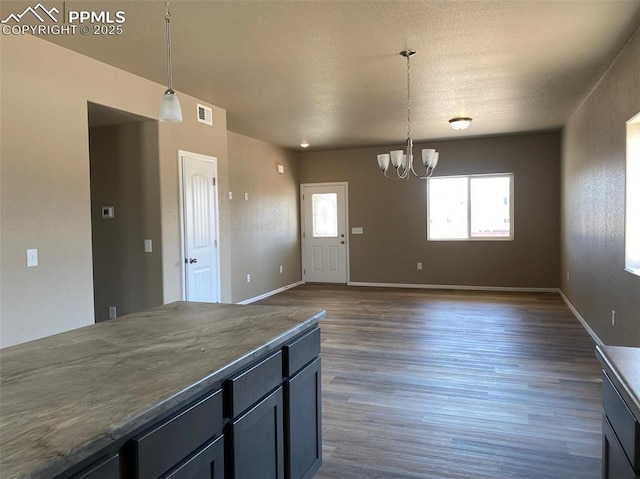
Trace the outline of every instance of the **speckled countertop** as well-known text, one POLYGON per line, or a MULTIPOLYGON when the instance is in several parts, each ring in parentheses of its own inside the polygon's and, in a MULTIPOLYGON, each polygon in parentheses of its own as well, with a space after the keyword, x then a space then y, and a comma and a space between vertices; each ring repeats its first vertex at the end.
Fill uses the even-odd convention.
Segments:
POLYGON ((627 405, 637 419, 640 420, 640 348, 615 346, 597 346, 596 350, 596 354, 603 367, 625 401, 627 405))
POLYGON ((0 350, 0 476, 4 479, 27 477, 52 477, 130 433, 164 412, 207 389, 257 357, 282 346, 286 341, 322 319, 325 312, 306 308, 177 302, 153 309, 0 350))

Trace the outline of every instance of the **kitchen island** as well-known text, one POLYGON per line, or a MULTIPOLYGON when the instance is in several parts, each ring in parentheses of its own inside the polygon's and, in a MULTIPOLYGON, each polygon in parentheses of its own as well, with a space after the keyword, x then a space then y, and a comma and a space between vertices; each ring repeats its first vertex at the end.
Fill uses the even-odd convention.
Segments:
POLYGON ((320 415, 320 333, 318 324, 326 312, 306 308, 178 302, 0 350, 0 476, 4 478, 92 478, 223 477, 251 478, 259 467, 260 477, 289 478, 311 478, 321 463, 320 415))

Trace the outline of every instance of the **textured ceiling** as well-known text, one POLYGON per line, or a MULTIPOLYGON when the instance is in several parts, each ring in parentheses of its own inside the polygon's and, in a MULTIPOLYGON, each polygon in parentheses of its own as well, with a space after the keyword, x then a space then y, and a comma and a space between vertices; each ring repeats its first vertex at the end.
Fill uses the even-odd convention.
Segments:
MULTIPOLYGON (((295 150, 303 139, 311 143, 310 150, 401 143, 406 135, 406 60, 398 53, 410 47, 418 52, 412 59, 412 129, 414 141, 562 128, 640 24, 640 0, 536 1, 516 0, 340 1, 318 0, 207 1, 171 0, 174 88, 227 109, 229 129, 295 150), (471 116, 474 120, 468 131, 455 132, 446 121, 454 116, 471 116)), ((124 35, 107 37, 78 35, 46 39, 159 83, 166 83, 164 1, 145 0, 141 1, 66 1, 65 9, 125 10, 124 35)), ((2 12, 29 4, 34 2, 3 2, 2 12)))

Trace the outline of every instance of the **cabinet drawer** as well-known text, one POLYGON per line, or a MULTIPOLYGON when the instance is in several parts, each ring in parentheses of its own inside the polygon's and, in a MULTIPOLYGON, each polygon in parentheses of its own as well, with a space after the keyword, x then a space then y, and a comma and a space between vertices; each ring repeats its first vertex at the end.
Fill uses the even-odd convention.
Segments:
POLYGON ((73 476, 73 479, 119 479, 119 457, 116 453, 116 455, 100 461, 98 463, 91 466, 77 475, 73 476))
POLYGON ((203 479, 224 479, 224 436, 220 436, 203 447, 186 460, 185 462, 166 474, 162 479, 192 479, 196 478, 203 479))
POLYGON ((629 461, 636 472, 640 473, 640 428, 638 423, 607 375, 603 373, 603 409, 605 414, 629 461))
POLYGON ((156 479, 191 453, 208 440, 221 432, 223 424, 222 397, 222 392, 218 390, 185 410, 144 434, 132 440, 134 445, 138 479, 156 479))
POLYGON ((301 369, 307 364, 320 355, 320 328, 315 328, 314 330, 295 340, 290 344, 284 347, 285 376, 291 376, 301 369))
POLYGON ((226 415, 232 418, 237 416, 261 399, 282 383, 282 351, 278 352, 261 361, 244 372, 230 379, 225 383, 226 407, 226 415))

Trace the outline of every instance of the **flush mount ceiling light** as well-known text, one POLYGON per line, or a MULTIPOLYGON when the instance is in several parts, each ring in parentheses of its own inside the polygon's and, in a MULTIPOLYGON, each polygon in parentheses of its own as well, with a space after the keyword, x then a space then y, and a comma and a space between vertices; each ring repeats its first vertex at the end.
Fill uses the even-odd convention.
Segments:
POLYGON ((163 122, 182 122, 183 118, 180 103, 172 87, 172 74, 171 51, 171 45, 170 22, 171 16, 169 8, 169 0, 166 0, 165 4, 166 8, 165 18, 166 22, 167 57, 168 87, 163 96, 160 108, 159 120, 163 122))
POLYGON ((453 118, 449 120, 449 123, 453 129, 458 130, 463 130, 469 127, 470 123, 471 125, 472 118, 466 117, 456 117, 458 118, 453 118))
POLYGON ((386 177, 392 179, 407 179, 411 176, 410 173, 421 179, 429 178, 432 174, 438 162, 439 153, 434 149, 422 149, 422 160, 425 170, 423 174, 416 173, 413 164, 413 143, 411 135, 411 100, 410 67, 410 58, 417 53, 413 50, 406 50, 399 54, 407 58, 407 138, 404 150, 395 150, 388 153, 376 155, 379 167, 386 177), (396 177, 388 176, 387 172, 389 167, 390 161, 396 171, 396 177))
POLYGON ((309 147, 311 145, 308 142, 304 141, 300 144, 300 147, 305 148, 309 147))

